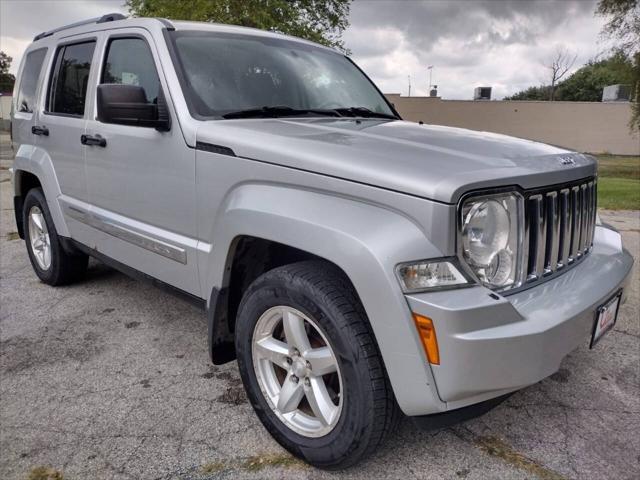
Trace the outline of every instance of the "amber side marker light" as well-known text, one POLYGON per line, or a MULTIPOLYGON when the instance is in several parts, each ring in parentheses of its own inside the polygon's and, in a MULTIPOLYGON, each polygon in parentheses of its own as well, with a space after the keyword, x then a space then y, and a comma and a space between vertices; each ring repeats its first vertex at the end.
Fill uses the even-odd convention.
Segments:
POLYGON ((419 335, 429 363, 439 365, 440 361, 439 353, 435 329, 433 322, 430 318, 414 313, 413 316, 419 335))

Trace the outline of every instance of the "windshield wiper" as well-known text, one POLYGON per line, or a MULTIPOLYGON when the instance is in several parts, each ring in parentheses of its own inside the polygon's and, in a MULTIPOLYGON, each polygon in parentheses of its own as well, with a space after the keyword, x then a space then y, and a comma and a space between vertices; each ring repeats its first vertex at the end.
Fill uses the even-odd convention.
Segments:
POLYGON ((339 108, 334 108, 334 111, 338 112, 341 116, 358 116, 368 118, 379 118, 392 119, 396 120, 399 118, 397 116, 390 114, 383 113, 377 112, 365 107, 343 107, 339 108))
POLYGON ((265 107, 258 108, 235 111, 222 115, 223 118, 228 119, 255 118, 294 116, 312 114, 327 116, 338 117, 342 115, 334 109, 298 109, 286 106, 263 106, 265 107))

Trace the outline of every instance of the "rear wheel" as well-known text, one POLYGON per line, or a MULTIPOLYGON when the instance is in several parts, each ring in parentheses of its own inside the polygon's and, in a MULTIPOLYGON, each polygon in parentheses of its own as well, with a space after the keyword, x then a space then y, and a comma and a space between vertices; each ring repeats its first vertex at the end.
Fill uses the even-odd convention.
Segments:
POLYGON ((239 308, 236 327, 236 347, 241 375, 250 400, 261 421, 278 442, 295 455, 316 466, 329 469, 344 468, 354 464, 374 451, 395 423, 397 408, 369 323, 355 292, 343 273, 331 265, 321 261, 305 261, 271 270, 252 283, 245 294, 239 308))
POLYGON ((25 230, 25 238, 27 249, 32 266, 38 277, 45 283, 53 286, 66 284, 76 280, 83 276, 86 270, 88 262, 88 256, 80 253, 72 254, 66 252, 62 246, 49 211, 43 192, 39 187, 28 191, 23 208, 23 223, 25 230))

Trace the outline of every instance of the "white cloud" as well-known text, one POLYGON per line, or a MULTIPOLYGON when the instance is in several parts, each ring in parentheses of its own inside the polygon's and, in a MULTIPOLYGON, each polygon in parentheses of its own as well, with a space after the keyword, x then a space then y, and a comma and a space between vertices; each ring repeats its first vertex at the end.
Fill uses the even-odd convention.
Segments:
POLYGON ((126 13, 123 0, 0 0, 0 49, 13 58, 11 69, 12 74, 17 71, 23 52, 35 36, 41 32, 86 19, 114 12, 126 13))
POLYGON ((407 94, 409 74, 412 79, 412 95, 427 95, 429 80, 427 65, 434 65, 433 81, 439 88, 439 94, 446 98, 459 99, 471 99, 475 86, 493 86, 493 98, 501 98, 532 85, 538 85, 546 81, 547 73, 543 64, 550 59, 558 46, 563 46, 577 54, 575 69, 605 50, 607 46, 599 43, 599 32, 605 20, 593 16, 594 0, 560 1, 458 1, 453 2, 431 1, 355 1, 352 7, 351 25, 344 35, 346 46, 352 50, 352 57, 384 91, 407 94))
MULTIPOLYGON (((434 65, 433 82, 439 86, 439 93, 446 98, 470 99, 476 86, 494 86, 494 99, 545 81, 546 73, 542 63, 551 57, 557 46, 564 46, 578 54, 576 68, 605 49, 598 41, 603 19, 593 16, 595 0, 576 0, 548 1, 494 0, 416 1, 357 0, 352 4, 351 25, 344 34, 346 46, 352 50, 354 59, 385 92, 407 93, 407 76, 412 75, 412 94, 428 95, 428 65, 434 65)), ((124 0, 0 0, 0 48, 14 58, 12 72, 17 70, 24 49, 38 33, 80 20, 118 11, 125 13, 124 0)))

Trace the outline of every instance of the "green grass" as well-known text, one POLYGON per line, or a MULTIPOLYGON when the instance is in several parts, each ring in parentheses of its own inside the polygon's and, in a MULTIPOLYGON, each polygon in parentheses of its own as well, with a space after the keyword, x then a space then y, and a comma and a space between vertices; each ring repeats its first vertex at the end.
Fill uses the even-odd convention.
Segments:
POLYGON ((619 210, 623 209, 636 210, 640 209, 640 157, 602 155, 597 156, 599 167, 598 190, 598 204, 599 208, 619 210))

